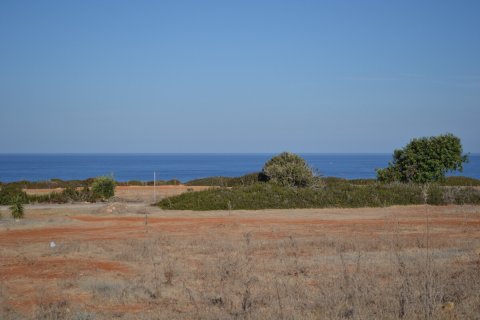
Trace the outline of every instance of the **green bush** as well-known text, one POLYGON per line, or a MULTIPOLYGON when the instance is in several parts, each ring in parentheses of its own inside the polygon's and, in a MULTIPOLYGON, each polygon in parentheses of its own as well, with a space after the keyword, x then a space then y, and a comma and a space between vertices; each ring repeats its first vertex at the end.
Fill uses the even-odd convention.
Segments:
MULTIPOLYGON (((154 185, 154 181, 147 181, 133 180, 129 180, 131 181, 120 182, 116 182, 116 185, 121 186, 152 186, 154 185)), ((170 180, 157 180, 155 181, 155 185, 179 185, 182 183, 178 180, 174 179, 170 180)))
POLYGON ((13 204, 16 200, 19 200, 16 198, 22 199, 23 203, 27 203, 28 201, 28 197, 26 193, 17 185, 4 184, 0 190, 0 205, 9 205, 13 204))
POLYGON ((103 176, 105 177, 100 177, 96 178, 92 185, 92 191, 95 195, 100 197, 104 199, 108 199, 114 196, 115 192, 115 182, 112 178, 103 176))
POLYGON ((329 186, 333 186, 343 184, 343 185, 347 184, 354 185, 372 185, 377 183, 379 182, 375 179, 349 179, 334 177, 323 177, 322 180, 325 184, 329 186))
POLYGON ((365 185, 339 184, 318 189, 310 188, 293 188, 281 186, 277 184, 259 183, 244 187, 208 189, 204 191, 185 193, 181 195, 164 199, 158 205, 164 209, 189 210, 212 210, 247 209, 251 210, 264 209, 313 208, 340 207, 345 208, 390 206, 395 205, 407 205, 427 203, 433 205, 460 204, 480 204, 480 191, 469 187, 444 187, 434 184, 428 186, 428 198, 424 199, 422 186, 417 184, 405 184, 401 183, 365 185))
POLYGON ((434 137, 425 137, 411 140, 409 144, 402 149, 395 150, 393 156, 393 161, 389 163, 389 167, 382 169, 377 169, 377 177, 379 181, 388 182, 398 181, 403 182, 425 183, 444 180, 446 173, 450 171, 463 170, 463 163, 468 160, 467 156, 462 154, 463 152, 462 146, 459 138, 451 134, 447 134, 434 137))
POLYGON ((225 177, 221 176, 217 177, 211 177, 196 179, 187 182, 185 185, 190 186, 216 186, 227 187, 242 186, 251 185, 265 180, 262 175, 263 174, 256 172, 258 173, 253 173, 247 174, 243 176, 237 177, 225 177))
POLYGON ((471 177, 457 176, 450 176, 452 177, 447 177, 442 181, 441 182, 442 185, 449 186, 480 186, 480 179, 470 178, 471 177))
POLYGON ((54 203, 61 204, 59 203, 82 202, 95 202, 103 198, 101 195, 95 193, 87 187, 85 187, 78 191, 76 188, 67 188, 61 192, 52 192, 48 194, 36 195, 28 195, 28 203, 54 203))
MULTIPOLYGON (((180 181, 176 179, 172 179, 170 180, 157 180, 155 181, 155 185, 159 186, 162 185, 180 185, 182 184, 181 181, 180 181)), ((153 186, 154 184, 154 180, 145 182, 145 185, 149 186, 153 186)))
POLYGON ((10 206, 10 210, 11 214, 14 219, 19 219, 23 218, 24 214, 24 210, 23 201, 24 201, 21 196, 14 197, 12 205, 10 206))
POLYGON ((87 186, 86 186, 81 189, 68 186, 61 192, 52 192, 48 194, 32 195, 28 195, 21 189, 19 184, 15 183, 9 184, 3 185, 0 191, 0 205, 13 205, 19 198, 22 203, 55 203, 82 202, 95 202, 106 197, 102 194, 104 193, 95 192, 87 186))
POLYGON ((293 153, 284 152, 267 161, 263 167, 262 174, 266 177, 267 181, 286 187, 306 187, 311 186, 314 182, 314 177, 313 170, 308 165, 304 159, 293 153))
POLYGON ((116 182, 116 185, 119 186, 144 186, 146 183, 144 181, 136 180, 128 180, 130 181, 120 182, 116 182))
POLYGON ((30 181, 26 180, 11 182, 5 185, 11 186, 15 186, 22 189, 42 189, 63 188, 71 187, 75 188, 78 187, 89 186, 93 183, 94 179, 90 178, 83 180, 63 180, 54 178, 46 181, 30 181))
POLYGON ((377 180, 375 179, 349 179, 348 182, 355 185, 372 185, 377 183, 377 180))

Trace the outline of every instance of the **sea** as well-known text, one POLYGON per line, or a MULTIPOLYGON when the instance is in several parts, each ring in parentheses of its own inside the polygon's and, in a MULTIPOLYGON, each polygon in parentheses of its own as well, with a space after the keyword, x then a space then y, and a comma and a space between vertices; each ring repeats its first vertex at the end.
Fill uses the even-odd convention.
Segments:
MULTIPOLYGON (((155 173, 157 180, 166 180, 175 179, 185 182, 194 179, 215 176, 240 176, 248 173, 259 172, 266 161, 275 154, 260 154, 255 154, 0 154, 0 182, 9 182, 22 180, 39 181, 45 181, 54 178, 66 180, 83 179, 105 175, 113 176, 117 181, 127 181, 131 180, 152 181, 155 173)), ((375 170, 387 166, 392 157, 392 154, 313 154, 300 154, 320 175, 351 179, 364 178, 376 178, 375 170)), ((480 179, 480 154, 469 154, 470 161, 464 165, 464 172, 452 172, 447 175, 460 175, 480 179)))

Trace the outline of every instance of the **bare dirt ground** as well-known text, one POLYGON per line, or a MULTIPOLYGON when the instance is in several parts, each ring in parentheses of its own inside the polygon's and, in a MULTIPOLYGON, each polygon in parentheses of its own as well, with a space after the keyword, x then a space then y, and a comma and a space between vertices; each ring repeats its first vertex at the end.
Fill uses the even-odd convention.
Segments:
POLYGON ((480 206, 453 206, 441 207, 419 206, 379 208, 193 212, 183 211, 164 211, 144 203, 116 203, 93 204, 26 206, 25 219, 17 222, 10 218, 5 207, 1 209, 0 232, 0 319, 260 319, 478 319, 480 314, 480 206))

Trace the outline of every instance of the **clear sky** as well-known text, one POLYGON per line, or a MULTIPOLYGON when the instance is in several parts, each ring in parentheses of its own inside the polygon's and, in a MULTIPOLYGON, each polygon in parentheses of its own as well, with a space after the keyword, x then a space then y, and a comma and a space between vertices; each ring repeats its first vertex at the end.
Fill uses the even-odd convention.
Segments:
POLYGON ((2 0, 0 4, 0 152, 277 152, 285 150, 296 152, 390 152, 405 145, 411 138, 451 132, 461 138, 466 152, 480 152, 480 1, 384 1, 261 1, 118 1, 34 1, 2 0))

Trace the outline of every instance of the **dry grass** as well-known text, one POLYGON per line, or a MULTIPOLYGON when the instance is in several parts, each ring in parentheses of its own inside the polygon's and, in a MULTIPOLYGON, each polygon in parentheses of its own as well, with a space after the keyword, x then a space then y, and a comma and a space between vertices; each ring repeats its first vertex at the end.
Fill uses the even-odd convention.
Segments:
POLYGON ((72 213, 68 224, 61 210, 26 214, 31 225, 18 227, 11 220, 3 219, 0 231, 3 258, 0 267, 0 319, 32 318, 37 319, 356 319, 475 319, 480 313, 480 207, 429 207, 419 206, 404 208, 243 212, 187 213, 151 211, 146 228, 142 216, 134 213, 124 213, 120 215, 72 213), (53 249, 29 236, 24 232, 55 226, 57 219, 74 230, 53 249), (103 230, 91 231, 92 226, 102 226, 103 230), (102 231, 107 237, 96 237, 102 231), (24 233, 11 233, 18 229, 24 233))
MULTIPOLYGON (((115 189, 115 196, 114 200, 121 202, 147 202, 154 203, 154 186, 117 186, 115 189)), ((160 200, 169 197, 179 195, 185 192, 205 190, 213 187, 203 186, 170 185, 157 185, 155 189, 156 193, 156 200, 160 200)), ((53 192, 60 193, 65 189, 63 188, 54 188, 50 189, 22 189, 29 195, 46 195, 53 192)), ((80 191, 83 188, 76 188, 80 191)))

